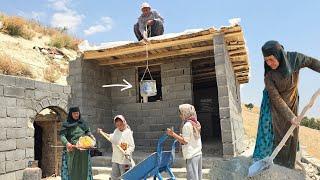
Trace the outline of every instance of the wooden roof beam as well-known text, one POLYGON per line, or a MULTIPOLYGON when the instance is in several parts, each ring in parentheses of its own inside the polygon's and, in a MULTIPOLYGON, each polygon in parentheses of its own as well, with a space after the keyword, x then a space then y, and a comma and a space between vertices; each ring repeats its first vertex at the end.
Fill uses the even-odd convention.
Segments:
MULTIPOLYGON (((102 52, 96 51, 88 51, 84 53, 84 59, 90 60, 91 59, 98 59, 110 57, 115 56, 132 54, 146 51, 146 47, 144 45, 140 45, 138 46, 116 50, 109 50, 107 49, 102 52)), ((147 45, 147 47, 148 51, 149 51, 166 48, 176 46, 184 45, 201 42, 204 41, 213 41, 213 37, 215 33, 214 33, 206 35, 193 37, 184 39, 165 42, 158 42, 153 44, 151 43, 147 45)))
POLYGON ((149 60, 153 60, 158 59, 172 57, 184 55, 191 55, 195 53, 205 52, 209 51, 213 51, 214 47, 213 45, 209 45, 211 46, 198 47, 194 48, 177 50, 173 51, 169 51, 164 53, 156 54, 149 55, 149 57, 143 56, 128 58, 124 58, 116 60, 108 60, 102 61, 101 60, 100 65, 109 65, 127 63, 131 63, 149 60))

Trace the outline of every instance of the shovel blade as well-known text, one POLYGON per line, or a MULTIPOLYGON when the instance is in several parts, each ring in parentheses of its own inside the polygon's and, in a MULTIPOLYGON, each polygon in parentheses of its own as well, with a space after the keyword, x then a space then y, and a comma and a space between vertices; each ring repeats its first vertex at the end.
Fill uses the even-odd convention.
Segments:
POLYGON ((264 171, 265 170, 269 168, 270 168, 271 165, 273 165, 272 159, 271 161, 269 157, 268 157, 266 158, 265 158, 261 160, 254 162, 249 168, 248 177, 252 177, 257 175, 264 171))

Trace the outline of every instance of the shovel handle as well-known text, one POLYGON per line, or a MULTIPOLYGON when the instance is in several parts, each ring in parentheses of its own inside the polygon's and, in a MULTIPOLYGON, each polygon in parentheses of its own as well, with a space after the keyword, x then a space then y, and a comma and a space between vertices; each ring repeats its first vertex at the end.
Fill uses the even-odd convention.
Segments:
MULTIPOLYGON (((110 136, 106 133, 102 131, 98 132, 106 139, 110 142, 112 143, 111 140, 110 136)), ((114 145, 125 155, 126 155, 126 152, 118 145, 114 145)))
MULTIPOLYGON (((288 139, 293 132, 294 130, 297 126, 295 125, 291 125, 291 126, 281 141, 278 145, 273 152, 270 157, 270 160, 273 160, 277 156, 279 152, 285 144, 288 139)), ((312 107, 316 100, 316 99, 320 94, 320 89, 318 89, 313 95, 311 98, 309 102, 304 108, 301 113, 297 118, 296 120, 299 125, 300 122, 303 118, 306 112, 312 107)))

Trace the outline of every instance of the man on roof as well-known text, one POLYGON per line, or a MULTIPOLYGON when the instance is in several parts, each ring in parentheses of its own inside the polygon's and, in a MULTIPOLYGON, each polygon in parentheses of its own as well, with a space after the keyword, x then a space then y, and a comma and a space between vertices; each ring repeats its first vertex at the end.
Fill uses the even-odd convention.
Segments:
POLYGON ((161 35, 164 33, 164 29, 163 24, 164 20, 156 10, 150 8, 152 7, 147 3, 145 2, 146 3, 142 3, 141 8, 142 13, 138 19, 138 21, 134 26, 134 31, 135 35, 139 41, 143 39, 145 39, 145 41, 148 37, 152 37, 161 35))

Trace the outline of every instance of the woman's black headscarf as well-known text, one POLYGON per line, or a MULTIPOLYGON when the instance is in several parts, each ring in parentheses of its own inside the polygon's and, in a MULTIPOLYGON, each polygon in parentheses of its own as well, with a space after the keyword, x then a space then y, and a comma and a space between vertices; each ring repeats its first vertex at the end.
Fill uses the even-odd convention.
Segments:
MULTIPOLYGON (((267 41, 262 47, 262 52, 264 57, 267 57, 271 55, 275 56, 275 57, 279 62, 279 66, 275 71, 279 72, 285 77, 291 76, 293 72, 298 71, 300 67, 301 67, 303 62, 302 60, 304 56, 303 54, 295 52, 286 52, 283 47, 279 42, 272 40, 271 41, 267 41)), ((270 71, 272 70, 267 64, 266 62, 264 63, 265 75, 270 71)))
POLYGON ((87 133, 89 130, 89 128, 86 123, 82 120, 80 111, 79 107, 70 107, 69 110, 68 116, 66 121, 62 124, 61 131, 61 132, 71 127, 75 127, 74 126, 78 125, 87 133), (77 120, 73 119, 72 114, 74 112, 79 112, 79 119, 77 120))
POLYGON ((81 116, 79 107, 71 107, 70 106, 67 120, 69 123, 73 123, 81 119, 81 116), (73 119, 72 114, 73 113, 75 112, 79 112, 79 119, 77 120, 73 119))
MULTIPOLYGON (((270 40, 272 41, 267 41, 262 47, 262 52, 264 57, 269 57, 267 56, 273 55, 279 62, 279 67, 275 70, 278 71, 282 74, 282 75, 286 77, 291 75, 293 73, 293 69, 291 64, 287 56, 287 54, 284 50, 284 48, 278 41, 270 40)), ((265 76, 269 71, 273 70, 266 64, 268 63, 264 62, 265 76)))

